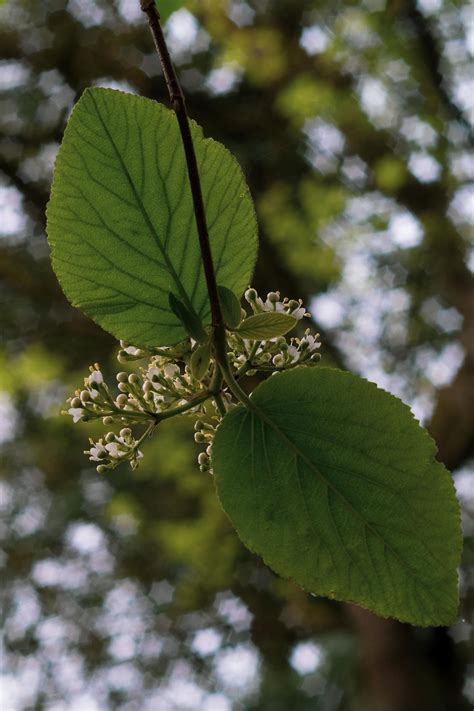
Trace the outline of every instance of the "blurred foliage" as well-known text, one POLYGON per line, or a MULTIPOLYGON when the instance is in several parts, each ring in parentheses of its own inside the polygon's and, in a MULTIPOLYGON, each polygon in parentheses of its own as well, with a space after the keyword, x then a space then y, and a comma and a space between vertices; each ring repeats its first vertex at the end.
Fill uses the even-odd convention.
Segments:
POLYGON ((323 335, 323 361, 350 368, 404 398, 429 425, 444 462, 453 469, 462 501, 466 542, 461 581, 461 620, 449 630, 418 630, 376 618, 356 608, 313 597, 279 579, 242 547, 217 503, 212 480, 198 473, 191 421, 163 424, 139 471, 121 470, 100 478, 81 453, 94 431, 89 425, 72 426, 58 411, 95 360, 114 378, 116 343, 67 304, 51 271, 44 233, 44 214, 56 151, 71 107, 87 85, 115 86, 166 102, 166 91, 138 0, 7 0, 0 9, 0 490, 4 629, 1 709, 62 711, 203 709, 209 711, 235 709, 327 711, 468 710, 474 701, 472 645, 474 505, 472 495, 474 440, 474 241, 470 223, 473 199, 474 158, 469 138, 473 115, 469 52, 474 50, 469 4, 462 0, 330 1, 300 0, 197 0, 157 3, 168 15, 166 32, 193 118, 238 156, 257 205, 262 244, 255 280, 258 290, 279 288, 283 295, 305 298, 323 335))

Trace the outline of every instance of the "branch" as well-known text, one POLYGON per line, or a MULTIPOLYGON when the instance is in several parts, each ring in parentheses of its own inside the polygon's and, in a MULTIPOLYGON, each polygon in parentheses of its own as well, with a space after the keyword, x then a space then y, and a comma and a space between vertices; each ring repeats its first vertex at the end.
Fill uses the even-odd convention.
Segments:
POLYGON ((443 75, 441 69, 441 56, 435 39, 430 30, 429 23, 414 0, 410 0, 408 4, 408 16, 412 22, 417 33, 419 42, 423 53, 427 71, 438 93, 438 95, 451 117, 461 123, 470 131, 471 127, 463 112, 460 108, 451 98, 446 90, 443 75))
POLYGON ((160 23, 160 17, 154 0, 140 0, 141 9, 147 16, 149 25, 160 60, 168 90, 171 104, 177 118, 182 138, 193 201, 196 222, 203 265, 212 314, 212 323, 217 336, 225 336, 224 323, 219 298, 206 220, 199 174, 184 97, 173 66, 160 23))

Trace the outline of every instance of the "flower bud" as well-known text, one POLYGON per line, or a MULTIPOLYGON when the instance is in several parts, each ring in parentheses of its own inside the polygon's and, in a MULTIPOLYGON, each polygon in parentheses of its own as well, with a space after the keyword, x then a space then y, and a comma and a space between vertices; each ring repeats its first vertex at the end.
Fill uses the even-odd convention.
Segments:
POLYGON ((133 373, 128 376, 128 382, 133 385, 137 385, 140 381, 139 377, 137 374, 133 373))
POLYGON ((280 299, 280 293, 278 292, 269 292, 267 295, 267 299, 272 303, 277 303, 280 299))
POLYGON ((75 397, 71 399, 71 407, 75 409, 83 407, 82 406, 82 402, 79 397, 75 397))
POLYGON ((166 377, 166 378, 171 379, 176 377, 180 375, 180 371, 179 367, 175 364, 167 364, 164 368, 164 373, 166 377))
POLYGON ((196 432, 194 435, 194 441, 199 444, 206 442, 204 434, 201 432, 196 432))
POLYGON ((129 438, 132 434, 132 430, 129 428, 123 428, 122 430, 121 428, 119 435, 123 438, 129 438))
POLYGON ((128 383, 125 383, 121 382, 118 384, 118 388, 120 392, 124 393, 128 392, 129 388, 128 387, 128 383))
POLYGON ((250 303, 255 302, 257 298, 257 293, 255 289, 251 288, 249 288, 245 293, 245 299, 250 303))
POLYGON ((91 398, 90 392, 87 390, 83 390, 80 394, 80 399, 82 402, 83 403, 88 402, 91 398))
POLYGON ((105 436, 105 438, 104 438, 107 443, 110 443, 115 442, 115 434, 112 432, 108 432, 105 436))
POLYGON ((128 375, 127 373, 122 371, 122 372, 117 373, 116 378, 119 383, 123 383, 127 381, 128 379, 128 375))
POLYGON ((114 421, 113 417, 109 416, 105 416, 102 420, 103 424, 106 425, 110 425, 114 423, 114 421))
POLYGON ((201 465, 207 465, 209 462, 209 457, 205 452, 201 452, 198 456, 198 463, 201 465))
POLYGON ((101 474, 105 473, 108 469, 109 468, 105 465, 101 464, 96 467, 98 473, 101 474))
POLYGON ((128 401, 128 397, 123 393, 117 396, 116 403, 119 408, 123 408, 127 403, 128 401))

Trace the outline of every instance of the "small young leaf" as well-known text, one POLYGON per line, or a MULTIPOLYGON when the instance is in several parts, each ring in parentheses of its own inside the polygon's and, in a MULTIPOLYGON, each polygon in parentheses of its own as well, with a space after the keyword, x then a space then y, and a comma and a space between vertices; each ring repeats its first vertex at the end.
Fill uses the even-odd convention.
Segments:
MULTIPOLYGON (((201 260, 193 205, 182 142, 175 113, 154 101, 110 89, 95 88, 86 90, 72 112, 56 161, 52 191, 47 213, 47 229, 54 269, 68 299, 116 337, 140 346, 171 345, 184 339, 185 332, 180 321, 169 308, 168 293, 172 290, 187 307, 192 306, 204 324, 211 322, 209 301, 201 260)), ((190 126, 197 159, 213 257, 218 280, 240 296, 248 284, 256 260, 257 234, 253 204, 238 163, 220 143, 204 138, 200 127, 191 120, 190 126)))
POLYGON ((252 550, 260 554, 272 569, 314 593, 359 604, 381 615, 420 625, 448 625, 455 619, 458 601, 457 575, 461 546, 460 516, 452 479, 442 464, 435 459, 436 448, 432 439, 417 423, 406 404, 370 383, 349 373, 328 368, 296 369, 268 379, 253 392, 250 409, 239 406, 228 413, 219 425, 213 445, 212 460, 218 496, 244 543, 252 550))
POLYGON ((211 343, 209 339, 209 342, 197 347, 195 351, 192 354, 190 361, 190 367, 191 373, 196 380, 201 380, 208 370, 211 356, 211 343))
POLYGON ((241 308, 240 303, 233 291, 224 286, 218 286, 219 298, 226 326, 230 329, 236 329, 242 320, 241 308))
POLYGON ((244 320, 239 327, 235 330, 242 338, 250 340, 265 340, 284 335, 296 325, 297 321, 295 318, 287 314, 279 312, 264 312, 251 316, 244 320))
POLYGON ((169 305, 171 310, 178 318, 182 324, 187 334, 196 341, 203 342, 209 338, 200 319, 192 308, 187 306, 183 303, 170 291, 169 298, 169 305))

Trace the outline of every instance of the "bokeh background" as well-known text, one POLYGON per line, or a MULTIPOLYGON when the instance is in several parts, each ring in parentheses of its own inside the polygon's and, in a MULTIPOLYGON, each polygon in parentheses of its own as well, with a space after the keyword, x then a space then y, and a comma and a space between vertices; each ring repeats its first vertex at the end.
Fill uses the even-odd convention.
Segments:
POLYGON ((0 684, 1 711, 167 711, 176 710, 223 711, 466 711, 474 706, 473 608, 474 604, 474 304, 474 152, 468 136, 474 117, 474 19, 472 6, 462 0, 214 0, 161 3, 168 40, 194 119, 238 156, 257 206, 262 243, 254 285, 305 299, 323 339, 323 361, 360 373, 406 400, 437 440, 441 459, 451 468, 462 506, 465 545, 460 580, 460 618, 451 628, 418 629, 376 617, 356 607, 308 595, 277 577, 243 547, 217 504, 211 476, 198 473, 191 419, 167 423, 146 447, 144 464, 134 473, 126 466, 100 477, 81 453, 95 427, 72 423, 58 411, 96 360, 113 379, 117 343, 67 303, 50 268, 43 221, 54 161, 68 115, 85 86, 114 86, 167 102, 163 80, 138 0, 6 0, 0 8, 0 484, 3 635, 0 684))

